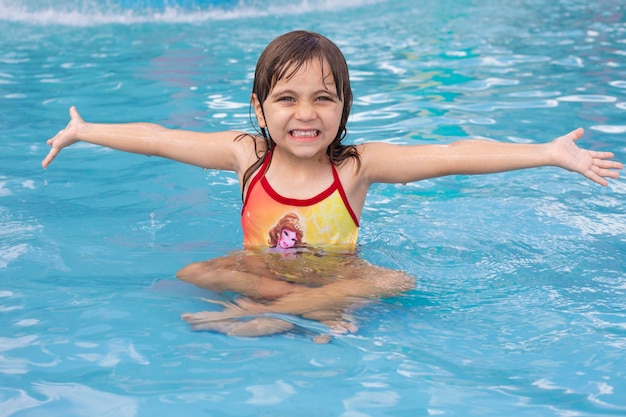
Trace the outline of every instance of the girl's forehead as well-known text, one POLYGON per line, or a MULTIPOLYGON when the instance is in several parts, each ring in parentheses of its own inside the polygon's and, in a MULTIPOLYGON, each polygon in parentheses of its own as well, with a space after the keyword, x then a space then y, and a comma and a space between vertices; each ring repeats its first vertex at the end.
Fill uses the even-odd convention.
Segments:
POLYGON ((273 88, 280 82, 288 82, 295 78, 303 76, 318 78, 328 88, 334 88, 335 82, 330 66, 325 59, 313 58, 305 62, 299 63, 293 62, 286 64, 285 68, 277 73, 283 75, 276 78, 271 88, 273 88))

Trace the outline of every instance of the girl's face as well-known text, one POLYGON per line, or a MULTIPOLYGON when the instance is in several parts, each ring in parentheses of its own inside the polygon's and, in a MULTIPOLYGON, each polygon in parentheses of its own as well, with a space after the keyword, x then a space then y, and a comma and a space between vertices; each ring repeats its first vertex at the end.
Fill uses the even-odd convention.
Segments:
POLYGON ((264 103, 259 103, 255 95, 252 97, 258 122, 261 127, 266 127, 269 133, 276 144, 275 154, 286 152, 291 156, 302 159, 325 157, 326 150, 338 134, 343 108, 343 101, 339 99, 330 68, 326 62, 322 66, 319 60, 314 59, 301 67, 299 71, 288 78, 280 79, 272 89, 264 103))
POLYGON ((284 249, 293 247, 296 245, 297 241, 297 237, 296 232, 286 229, 282 229, 280 239, 278 243, 278 246, 284 249))

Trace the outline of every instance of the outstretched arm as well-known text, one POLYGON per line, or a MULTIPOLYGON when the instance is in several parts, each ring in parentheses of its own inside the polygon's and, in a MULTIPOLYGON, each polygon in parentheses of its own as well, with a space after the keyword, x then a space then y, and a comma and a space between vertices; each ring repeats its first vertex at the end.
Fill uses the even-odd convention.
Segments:
POLYGON ((546 166, 556 166, 578 173, 601 185, 607 185, 606 178, 618 178, 622 163, 609 160, 615 156, 610 152, 598 152, 586 150, 578 147, 575 142, 583 136, 583 129, 579 128, 548 143, 542 144, 515 144, 484 140, 463 140, 447 145, 431 145, 399 146, 380 143, 372 143, 363 146, 362 154, 364 174, 370 182, 406 183, 423 179, 449 175, 483 174, 546 166))
POLYGON ((152 123, 98 124, 85 122, 73 105, 70 109, 71 119, 67 126, 46 142, 51 147, 49 152, 42 162, 43 168, 47 168, 56 157, 62 149, 77 142, 82 141, 123 151, 152 156, 158 156, 206 168, 239 171, 241 167, 249 165, 251 141, 237 141, 233 140, 242 133, 230 131, 212 133, 203 133, 190 131, 169 129, 152 123))

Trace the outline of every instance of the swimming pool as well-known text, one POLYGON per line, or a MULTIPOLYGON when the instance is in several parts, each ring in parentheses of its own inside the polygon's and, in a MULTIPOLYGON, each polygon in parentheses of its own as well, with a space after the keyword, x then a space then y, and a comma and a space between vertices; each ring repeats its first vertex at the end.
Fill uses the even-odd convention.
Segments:
POLYGON ((587 132, 581 144, 594 150, 613 150, 620 161, 626 160, 626 22, 623 5, 615 1, 394 1, 353 0, 334 7, 335 2, 203 1, 104 1, 0 0, 0 128, 0 417, 9 416, 383 416, 503 416, 626 415, 626 220, 624 179, 602 188, 572 174, 551 168, 478 177, 451 177, 400 186, 374 186, 362 215, 361 256, 372 263, 405 270, 418 278, 414 292, 357 310, 360 330, 323 346, 311 343, 314 327, 266 338, 231 338, 207 332, 192 333, 179 314, 211 308, 199 298, 208 294, 175 280, 174 271, 190 262, 212 258, 241 247, 240 194, 233 176, 83 145, 65 150, 46 172, 38 165, 47 151, 44 141, 67 123, 67 108, 75 104, 88 121, 147 121, 196 130, 249 128, 248 99, 255 60, 268 41, 286 31, 302 27, 326 34, 342 48, 350 64, 355 100, 349 131, 350 141, 385 140, 397 143, 447 142, 470 135, 519 142, 542 142, 582 125, 587 132))

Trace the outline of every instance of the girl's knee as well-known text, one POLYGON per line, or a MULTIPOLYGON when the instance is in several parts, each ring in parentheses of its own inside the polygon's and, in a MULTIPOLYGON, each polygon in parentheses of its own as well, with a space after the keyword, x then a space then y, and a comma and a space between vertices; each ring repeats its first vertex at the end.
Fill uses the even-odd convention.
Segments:
POLYGON ((233 269, 233 261, 228 257, 222 257, 206 261, 196 262, 190 264, 182 268, 176 273, 176 277, 180 280, 194 283, 201 279, 205 279, 221 271, 233 269))
POLYGON ((397 284, 400 291, 405 292, 415 289, 416 282, 415 278, 405 273, 400 273, 397 280, 397 284))
POLYGON ((188 265, 182 268, 176 272, 176 277, 180 280, 190 282, 194 282, 194 278, 201 274, 205 267, 203 262, 196 262, 188 265))
POLYGON ((390 271, 387 273, 382 274, 377 278, 377 283, 383 291, 391 295, 409 291, 414 289, 416 282, 413 277, 401 271, 390 271))

